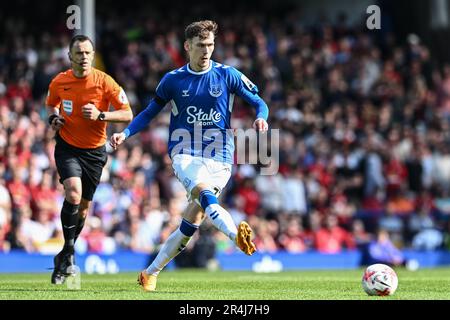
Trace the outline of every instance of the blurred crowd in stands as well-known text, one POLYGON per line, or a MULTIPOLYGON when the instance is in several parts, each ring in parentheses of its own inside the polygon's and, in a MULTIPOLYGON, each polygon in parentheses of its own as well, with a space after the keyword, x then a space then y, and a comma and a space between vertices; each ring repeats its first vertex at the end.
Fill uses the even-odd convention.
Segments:
MULTIPOLYGON (((280 130, 278 173, 262 177, 259 165, 235 165, 230 182, 222 197, 222 201, 237 223, 246 218, 256 232, 255 242, 260 252, 286 251, 298 254, 310 250, 331 253, 362 248, 385 241, 391 242, 397 248, 424 250, 450 249, 450 64, 438 63, 422 40, 414 34, 399 39, 392 33, 381 34, 350 25, 344 15, 332 23, 323 20, 312 26, 303 25, 298 11, 292 11, 283 16, 269 18, 269 14, 237 10, 231 15, 208 15, 220 24, 213 59, 239 69, 257 84, 270 109, 269 126, 280 130)), ((50 80, 59 72, 68 68, 67 49, 71 34, 61 26, 43 33, 26 23, 6 19, 0 22, 4 37, 0 42, 0 251, 22 249, 28 252, 56 252, 63 243, 59 214, 63 199, 63 191, 55 169, 53 133, 48 126, 44 102, 50 80)), ((111 154, 94 198, 94 205, 77 246, 77 252, 112 252, 123 249, 152 254, 179 224, 180 215, 187 203, 185 191, 173 174, 166 144, 170 111, 168 106, 148 128, 111 154)), ((186 63, 183 47, 183 29, 192 19, 175 10, 169 18, 150 10, 139 14, 113 11, 101 6, 97 11, 96 66, 112 75, 125 89, 136 116, 154 96, 158 81, 164 74, 186 63)), ((183 259, 194 253, 191 264, 201 265, 217 252, 233 252, 235 246, 205 221, 183 259)), ((236 98, 232 124, 236 128, 250 128, 255 116, 254 109, 236 98)), ((117 125, 110 125, 109 134, 124 129, 117 125)))

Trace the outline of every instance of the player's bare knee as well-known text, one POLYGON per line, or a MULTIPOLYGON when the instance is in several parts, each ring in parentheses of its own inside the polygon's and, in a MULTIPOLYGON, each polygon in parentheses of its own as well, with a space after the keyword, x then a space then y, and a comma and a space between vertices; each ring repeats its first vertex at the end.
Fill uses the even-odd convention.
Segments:
POLYGON ((209 189, 209 186, 207 184, 201 183, 197 185, 192 189, 191 194, 192 199, 198 199, 199 196, 202 191, 205 190, 209 189))
POLYGON ((192 213, 191 214, 188 218, 184 218, 188 221, 196 225, 200 225, 201 224, 203 220, 204 214, 202 210, 199 210, 192 213))
POLYGON ((65 198, 67 201, 73 204, 80 204, 81 200, 81 191, 76 188, 68 188, 67 190, 66 188, 65 198))
POLYGON ((198 225, 202 222, 204 214, 202 208, 195 203, 196 202, 191 202, 187 208, 183 211, 182 217, 189 222, 198 225))
POLYGON ((71 177, 71 178, 66 179, 63 183, 65 191, 65 198, 68 202, 79 205, 82 199, 82 188, 81 179, 75 177, 71 177))

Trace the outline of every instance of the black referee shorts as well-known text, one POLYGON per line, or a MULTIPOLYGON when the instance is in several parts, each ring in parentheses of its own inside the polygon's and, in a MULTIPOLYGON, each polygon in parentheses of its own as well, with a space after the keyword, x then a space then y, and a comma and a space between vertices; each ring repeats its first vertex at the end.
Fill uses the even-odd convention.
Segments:
POLYGON ((57 168, 61 183, 68 178, 73 177, 80 177, 82 182, 82 198, 86 200, 91 201, 98 185, 102 174, 102 170, 107 161, 107 155, 105 146, 93 149, 83 149, 72 146, 66 142, 57 134, 55 137, 56 143, 54 155, 57 168))

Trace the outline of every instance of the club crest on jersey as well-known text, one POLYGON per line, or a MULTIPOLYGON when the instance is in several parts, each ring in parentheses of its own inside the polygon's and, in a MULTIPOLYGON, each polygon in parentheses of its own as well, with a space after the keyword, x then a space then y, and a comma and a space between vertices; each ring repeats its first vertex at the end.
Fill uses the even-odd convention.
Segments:
POLYGON ((63 107, 63 111, 64 110, 66 114, 70 116, 72 114, 73 110, 73 102, 70 100, 62 100, 63 107))
POLYGON ((210 95, 214 97, 219 97, 222 93, 222 89, 220 84, 212 84, 211 86, 210 84, 209 91, 210 95))

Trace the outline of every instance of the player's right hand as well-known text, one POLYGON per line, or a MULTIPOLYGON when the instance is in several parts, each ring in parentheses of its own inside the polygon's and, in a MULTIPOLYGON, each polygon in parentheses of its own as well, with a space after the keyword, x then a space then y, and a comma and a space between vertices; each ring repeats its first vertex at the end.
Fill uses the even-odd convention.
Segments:
POLYGON ((57 131, 64 125, 65 121, 65 119, 61 116, 59 116, 54 118, 51 124, 52 129, 56 131, 57 131))
POLYGON ((117 150, 118 146, 124 142, 126 138, 125 133, 121 132, 122 133, 115 133, 111 136, 110 141, 110 145, 114 148, 112 149, 117 150))

